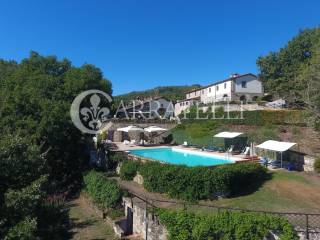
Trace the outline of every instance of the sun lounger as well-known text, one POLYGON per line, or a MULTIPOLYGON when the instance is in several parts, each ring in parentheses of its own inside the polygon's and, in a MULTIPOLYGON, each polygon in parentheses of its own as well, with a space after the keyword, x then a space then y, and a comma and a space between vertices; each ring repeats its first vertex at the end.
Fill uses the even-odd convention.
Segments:
POLYGON ((185 140, 181 146, 186 147, 188 147, 188 142, 186 141, 185 140))
POLYGON ((185 140, 181 146, 186 147, 194 147, 197 145, 190 144, 186 141, 185 140))
POLYGON ((222 150, 221 148, 215 146, 210 145, 208 146, 207 146, 203 148, 205 150, 203 151, 214 152, 222 150))
POLYGON ((234 145, 232 145, 225 151, 228 153, 233 155, 239 153, 239 152, 234 151, 234 145))

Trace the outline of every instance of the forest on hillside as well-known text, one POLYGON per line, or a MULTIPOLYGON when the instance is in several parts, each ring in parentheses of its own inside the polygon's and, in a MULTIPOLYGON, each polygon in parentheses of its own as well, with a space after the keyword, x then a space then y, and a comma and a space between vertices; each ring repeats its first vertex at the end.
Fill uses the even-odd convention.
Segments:
POLYGON ((320 31, 320 27, 302 30, 284 46, 275 52, 271 52, 265 56, 260 56, 257 60, 257 64, 260 72, 259 76, 263 83, 265 91, 270 93, 277 97, 283 98, 293 105, 306 107, 307 108, 319 116, 320 114, 320 31))
POLYGON ((86 64, 80 67, 74 67, 68 59, 59 60, 53 56, 44 57, 35 52, 31 52, 30 56, 20 62, 0 60, 0 130, 1 134, 0 145, 0 239, 41 239, 61 239, 60 233, 62 226, 66 224, 62 209, 64 196, 79 188, 82 181, 82 171, 88 167, 89 154, 85 136, 70 122, 70 106, 72 101, 80 92, 90 89, 98 89, 110 94, 112 93, 111 83, 103 77, 101 70, 92 65, 86 64))
POLYGON ((132 100, 138 99, 144 99, 152 97, 161 97, 159 96, 165 97, 173 101, 175 101, 181 99, 185 99, 186 92, 201 87, 201 85, 197 84, 193 84, 195 85, 175 86, 167 86, 155 87, 155 88, 142 91, 135 91, 125 94, 115 96, 114 101, 118 102, 122 100, 125 104, 132 100))

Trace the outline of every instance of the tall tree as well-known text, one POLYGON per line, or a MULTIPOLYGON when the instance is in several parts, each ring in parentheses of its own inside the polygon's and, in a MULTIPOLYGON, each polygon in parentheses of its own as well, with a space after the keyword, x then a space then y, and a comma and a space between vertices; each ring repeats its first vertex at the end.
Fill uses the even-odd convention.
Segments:
POLYGON ((59 60, 53 56, 44 57, 35 52, 31 52, 30 56, 19 63, 12 61, 0 60, 0 131, 2 135, 0 143, 0 238, 11 239, 34 239, 37 229, 37 211, 43 197, 47 194, 68 190, 70 184, 80 180, 81 172, 88 162, 85 140, 87 136, 83 134, 72 124, 69 112, 73 98, 83 91, 91 89, 98 89, 112 95, 111 82, 104 78, 101 70, 92 65, 86 64, 80 67, 74 67, 68 59, 59 60))
POLYGON ((319 42, 320 36, 320 28, 316 28, 312 29, 306 29, 302 31, 277 52, 270 52, 268 55, 259 57, 257 62, 260 72, 260 78, 264 85, 266 91, 269 92, 278 97, 282 97, 291 102, 302 101, 303 99, 303 90, 304 90, 306 81, 300 77, 301 73, 309 66, 315 54, 316 54, 314 46, 319 42))

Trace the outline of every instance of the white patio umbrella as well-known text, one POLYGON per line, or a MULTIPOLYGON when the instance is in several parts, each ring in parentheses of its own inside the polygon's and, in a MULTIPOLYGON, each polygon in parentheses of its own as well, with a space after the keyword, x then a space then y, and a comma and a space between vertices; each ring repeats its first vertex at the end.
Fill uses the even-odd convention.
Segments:
POLYGON ((126 127, 120 128, 118 128, 117 131, 127 132, 132 131, 139 131, 143 132, 144 130, 145 129, 135 126, 131 125, 126 127))
MULTIPOLYGON (((126 133, 133 132, 143 132, 144 130, 144 129, 137 126, 131 125, 129 125, 129 126, 121 128, 118 128, 117 131, 128 132, 126 133)), ((142 142, 144 138, 145 137, 142 137, 142 142)))
POLYGON ((231 139, 239 136, 243 134, 244 133, 238 132, 221 132, 215 135, 214 136, 214 137, 221 138, 231 138, 231 139))
POLYGON ((144 131, 149 132, 149 133, 154 132, 167 131, 167 129, 156 126, 150 126, 146 128, 144 128, 144 131))

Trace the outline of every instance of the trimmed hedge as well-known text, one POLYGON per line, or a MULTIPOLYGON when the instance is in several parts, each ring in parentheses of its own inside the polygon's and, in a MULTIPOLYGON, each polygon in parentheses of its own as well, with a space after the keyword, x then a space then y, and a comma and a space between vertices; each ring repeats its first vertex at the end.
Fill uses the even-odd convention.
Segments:
POLYGON ((319 156, 315 159, 314 166, 314 170, 318 173, 320 173, 320 156, 319 156))
POLYGON ((219 239, 255 240, 260 240, 267 236, 271 231, 279 236, 281 240, 299 240, 298 236, 293 227, 286 219, 276 216, 267 214, 232 212, 223 211, 215 214, 205 214, 197 213, 197 214, 185 211, 172 211, 161 209, 156 210, 156 211, 161 223, 165 225, 169 233, 169 240, 190 240, 219 239))
POLYGON ((111 180, 106 178, 103 173, 97 172, 93 170, 90 171, 84 175, 84 190, 94 201, 100 207, 105 209, 117 207, 121 202, 122 192, 120 188, 115 180, 111 180))
POLYGON ((144 187, 149 191, 162 193, 166 193, 171 197, 191 201, 214 198, 218 196, 222 196, 237 195, 256 187, 258 185, 267 178, 267 172, 265 168, 258 164, 252 163, 233 164, 213 167, 189 167, 181 165, 176 165, 164 164, 157 162, 149 162, 142 164, 138 164, 136 168, 132 167, 133 161, 125 161, 121 167, 125 169, 123 172, 129 172, 131 177, 133 175, 138 171, 144 177, 144 187), (125 170, 130 168, 130 171, 125 170))
MULTIPOLYGON (((230 112, 229 114, 230 118, 240 118, 238 119, 227 119, 227 113, 225 113, 223 119, 212 119, 214 114, 210 113, 204 113, 199 110, 199 117, 202 118, 209 116, 209 121, 214 121, 218 123, 227 124, 234 124, 262 126, 267 124, 280 125, 291 125, 306 126, 306 120, 305 122, 307 112, 300 110, 257 110, 253 111, 243 111, 243 119, 240 119, 241 115, 239 111, 235 112, 230 112)), ((187 119, 182 121, 188 122, 198 121, 196 111, 194 110, 187 114, 187 119)), ((220 110, 218 110, 218 114, 216 114, 216 118, 220 118, 220 110)), ((205 119, 201 121, 206 121, 205 119)))
POLYGON ((126 181, 132 180, 137 173, 138 169, 140 165, 140 163, 136 161, 128 160, 124 160, 126 161, 123 161, 121 166, 120 173, 120 178, 123 180, 128 180, 126 181))

